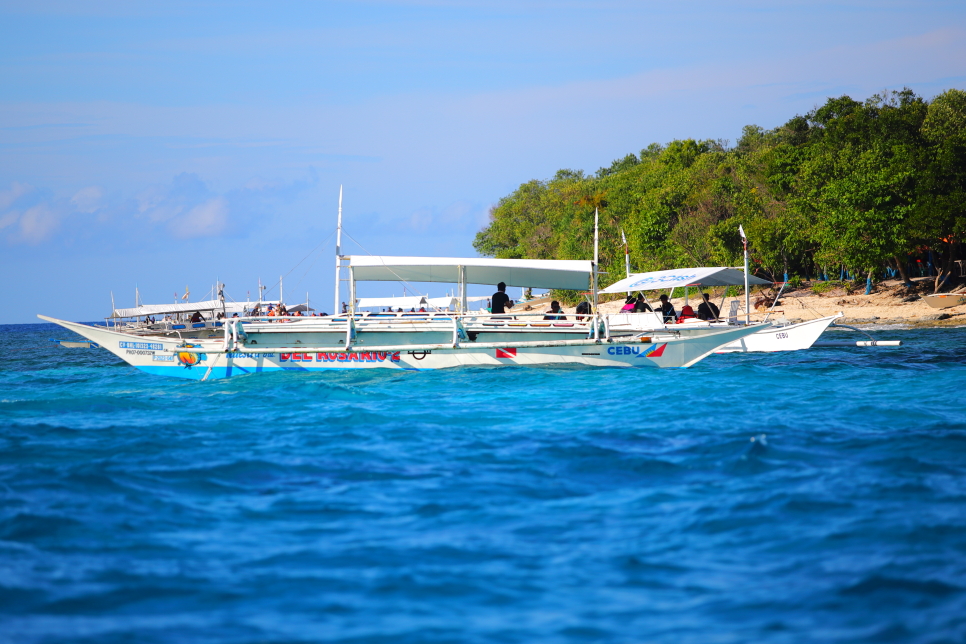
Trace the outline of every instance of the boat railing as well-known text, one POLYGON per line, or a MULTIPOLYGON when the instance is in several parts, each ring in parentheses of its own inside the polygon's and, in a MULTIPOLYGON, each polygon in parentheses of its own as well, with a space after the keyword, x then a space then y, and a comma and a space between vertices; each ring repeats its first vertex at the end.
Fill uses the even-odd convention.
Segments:
POLYGON ((265 315, 228 318, 246 323, 298 323, 303 324, 320 323, 326 326, 344 326, 350 317, 358 327, 391 324, 405 324, 439 322, 451 323, 455 320, 459 320, 463 323, 478 324, 488 327, 510 327, 529 326, 535 328, 545 328, 590 327, 592 323, 592 315, 562 315, 544 319, 554 315, 543 312, 515 312, 498 314, 473 312, 433 311, 435 312, 373 313, 365 312, 332 316, 269 316, 265 315))
MULTIPOLYGON (((279 330, 275 325, 287 324, 292 332, 334 332, 344 336, 341 341, 347 351, 351 348, 358 332, 387 331, 399 330, 399 326, 412 331, 444 331, 451 334, 450 346, 457 349, 463 341, 476 339, 474 334, 484 331, 507 331, 515 333, 525 330, 556 334, 571 331, 601 337, 600 325, 595 325, 595 316, 583 315, 568 319, 564 314, 551 316, 544 312, 514 312, 501 314, 470 312, 434 311, 435 312, 385 313, 378 314, 360 313, 335 316, 248 316, 228 319, 225 328, 225 347, 237 347, 239 336, 255 331, 263 325, 270 324, 279 330)), ((603 336, 610 336, 605 327, 603 336)))

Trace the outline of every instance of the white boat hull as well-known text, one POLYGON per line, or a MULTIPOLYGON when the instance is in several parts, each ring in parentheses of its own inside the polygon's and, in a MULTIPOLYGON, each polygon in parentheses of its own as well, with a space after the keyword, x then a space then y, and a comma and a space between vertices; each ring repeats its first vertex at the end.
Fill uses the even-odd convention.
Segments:
MULTIPOLYGON (((764 328, 720 348, 715 353, 796 351, 810 348, 834 320, 843 317, 843 313, 794 324, 764 328)), ((723 324, 714 324, 704 321, 663 325, 658 315, 647 313, 638 314, 618 314, 609 316, 610 329, 613 334, 632 334, 646 332, 658 333, 663 329, 691 337, 724 328, 737 328, 723 324)))
POLYGON ((717 350, 716 353, 797 351, 810 348, 827 328, 837 319, 844 316, 840 313, 835 315, 790 325, 765 329, 732 342, 717 350))
POLYGON ((336 369, 384 369, 425 370, 474 365, 500 366, 513 365, 582 365, 594 367, 690 367, 723 345, 757 331, 759 327, 730 328, 691 337, 662 334, 641 338, 628 337, 599 342, 592 339, 531 341, 512 343, 467 343, 457 346, 419 344, 419 333, 410 334, 409 342, 395 347, 317 347, 305 345, 293 347, 261 348, 258 344, 227 351, 225 341, 201 340, 181 340, 164 337, 143 338, 116 332, 104 327, 97 327, 38 316, 42 319, 62 326, 98 344, 133 366, 148 373, 200 380, 274 371, 314 372, 336 369))

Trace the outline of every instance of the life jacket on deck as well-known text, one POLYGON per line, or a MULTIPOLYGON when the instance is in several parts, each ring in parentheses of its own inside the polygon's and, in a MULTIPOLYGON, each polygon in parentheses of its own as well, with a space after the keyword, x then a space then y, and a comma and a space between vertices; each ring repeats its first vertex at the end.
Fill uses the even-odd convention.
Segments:
POLYGON ((691 319, 698 319, 693 309, 690 305, 685 305, 678 316, 677 323, 680 324, 685 321, 691 319))

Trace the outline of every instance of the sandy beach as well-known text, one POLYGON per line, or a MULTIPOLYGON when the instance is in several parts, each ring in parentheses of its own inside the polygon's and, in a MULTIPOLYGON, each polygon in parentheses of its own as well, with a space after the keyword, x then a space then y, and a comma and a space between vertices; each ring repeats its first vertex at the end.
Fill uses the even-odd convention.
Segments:
MULTIPOLYGON (((941 310, 930 307, 920 296, 932 293, 933 278, 913 279, 914 288, 906 289, 899 280, 884 281, 876 284, 872 294, 866 296, 861 289, 850 295, 840 288, 819 294, 814 292, 810 286, 783 293, 770 319, 784 317, 791 322, 810 320, 842 312, 845 316, 836 323, 851 325, 884 325, 909 327, 942 326, 966 326, 966 304, 941 310)), ((720 306, 722 315, 726 315, 733 300, 739 300, 743 317, 744 295, 722 299, 723 287, 706 290, 713 302, 720 306)), ((602 303, 600 308, 603 313, 617 313, 625 302, 621 299, 602 303)), ((774 291, 766 288, 761 291, 753 289, 751 299, 752 305, 764 295, 773 295, 774 291)), ((549 299, 540 298, 532 303, 533 310, 549 309, 549 299)), ((684 296, 677 297, 679 289, 671 301, 679 313, 686 302, 684 296)), ((752 311, 751 321, 760 321, 766 316, 767 309, 752 311)), ((689 293, 689 304, 696 309, 699 299, 696 288, 689 293)), ((567 315, 574 314, 574 307, 562 307, 567 315)), ((652 295, 650 301, 657 300, 652 295)))

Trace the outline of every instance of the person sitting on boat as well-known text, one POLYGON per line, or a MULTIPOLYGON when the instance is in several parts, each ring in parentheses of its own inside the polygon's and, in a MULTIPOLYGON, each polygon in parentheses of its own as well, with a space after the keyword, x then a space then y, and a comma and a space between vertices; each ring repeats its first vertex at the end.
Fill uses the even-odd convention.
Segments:
POLYGON ((204 322, 204 318, 200 312, 196 311, 192 316, 190 320, 191 324, 192 323, 204 322))
POLYGON ((669 301, 667 295, 663 294, 659 298, 661 303, 660 308, 664 318, 664 323, 672 322, 678 317, 673 306, 669 301))
POLYGON ((644 312, 651 312, 653 311, 652 307, 648 304, 644 298, 643 294, 638 294, 635 303, 634 311, 639 313, 644 312))
POLYGON ((591 311, 590 303, 585 300, 578 303, 578 304, 575 310, 576 318, 578 320, 583 320, 585 317, 590 315, 591 311))
POLYGON ((679 324, 683 323, 689 320, 697 320, 698 318, 693 309, 690 305, 684 305, 680 314, 678 315, 677 322, 679 324))
POLYGON ((622 313, 632 313, 635 309, 636 303, 636 299, 632 296, 628 296, 623 306, 620 311, 622 313))
POLYGON ((697 312, 698 318, 702 320, 718 320, 720 313, 719 308, 714 303, 709 300, 709 296, 705 293, 701 293, 703 301, 699 305, 697 312))
POLYGON ((558 301, 552 301, 550 311, 547 311, 543 319, 544 320, 565 320, 567 319, 565 315, 563 315, 560 309, 560 305, 558 301))
POLYGON ((496 314, 502 314, 506 312, 505 308, 512 308, 513 304, 505 292, 506 286, 505 282, 500 282, 497 286, 498 291, 492 295, 491 302, 491 313, 496 314))

